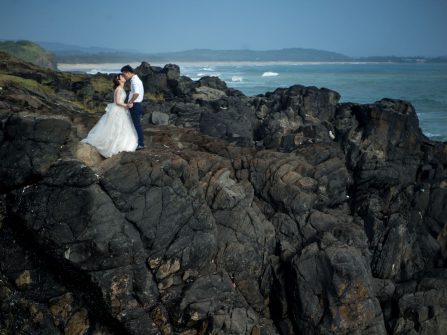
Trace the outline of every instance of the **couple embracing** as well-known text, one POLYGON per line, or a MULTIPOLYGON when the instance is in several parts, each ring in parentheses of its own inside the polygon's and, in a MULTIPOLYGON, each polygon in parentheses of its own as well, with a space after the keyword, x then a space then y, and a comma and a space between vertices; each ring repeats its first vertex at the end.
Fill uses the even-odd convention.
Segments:
POLYGON ((86 138, 80 142, 87 143, 95 147, 101 155, 106 158, 123 151, 132 151, 144 149, 144 137, 141 125, 141 120, 142 108, 141 104, 144 94, 143 84, 131 66, 127 65, 121 68, 121 73, 113 77, 114 91, 114 102, 107 105, 106 112, 91 130, 86 138), (124 85, 127 80, 130 80, 130 85, 131 89, 127 100, 124 85))

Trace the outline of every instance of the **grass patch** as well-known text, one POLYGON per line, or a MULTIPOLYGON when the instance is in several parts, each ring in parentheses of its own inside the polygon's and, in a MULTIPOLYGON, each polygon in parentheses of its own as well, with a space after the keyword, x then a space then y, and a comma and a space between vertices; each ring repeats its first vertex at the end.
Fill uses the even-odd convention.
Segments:
POLYGON ((149 100, 154 101, 161 102, 165 101, 163 93, 148 93, 148 92, 144 94, 144 98, 145 100, 149 100))
POLYGON ((92 85, 95 92, 102 93, 107 93, 113 91, 113 83, 111 79, 100 77, 94 77, 90 79, 91 86, 92 85))
POLYGON ((87 112, 92 113, 100 113, 104 112, 106 105, 105 103, 103 107, 99 106, 93 106, 89 107, 89 105, 91 105, 88 101, 84 101, 74 100, 70 100, 70 103, 87 112))
POLYGON ((61 72, 57 74, 62 77, 62 78, 71 82, 71 83, 84 80, 85 79, 88 77, 87 75, 75 73, 67 72, 61 72))
POLYGON ((0 87, 6 87, 12 84, 22 87, 30 91, 38 92, 39 93, 50 96, 55 94, 54 90, 47 86, 41 84, 31 79, 26 79, 19 77, 11 75, 5 74, 0 74, 0 87))

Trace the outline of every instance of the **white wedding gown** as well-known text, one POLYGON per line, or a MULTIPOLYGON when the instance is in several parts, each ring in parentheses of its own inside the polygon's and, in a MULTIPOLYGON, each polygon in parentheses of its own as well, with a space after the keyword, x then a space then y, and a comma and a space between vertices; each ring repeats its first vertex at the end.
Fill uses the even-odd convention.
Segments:
MULTIPOLYGON (((99 152, 103 156, 107 158, 122 151, 135 151, 138 144, 138 137, 128 109, 117 105, 114 100, 114 103, 109 103, 105 109, 106 113, 102 116, 95 126, 91 129, 87 137, 80 142, 87 143, 94 146, 99 152)), ((120 98, 119 103, 123 103, 126 96, 126 93, 120 88, 116 88, 121 91, 114 95, 120 98)))

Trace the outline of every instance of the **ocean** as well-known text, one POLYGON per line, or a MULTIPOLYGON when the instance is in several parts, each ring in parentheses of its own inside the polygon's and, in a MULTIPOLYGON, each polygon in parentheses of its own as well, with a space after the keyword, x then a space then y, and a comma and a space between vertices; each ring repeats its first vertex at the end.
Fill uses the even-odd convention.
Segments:
MULTIPOLYGON (((338 92, 341 96, 340 102, 371 103, 384 98, 402 99, 410 102, 415 108, 424 134, 434 140, 447 141, 447 64, 441 63, 318 63, 262 62, 179 63, 181 74, 196 80, 203 76, 217 76, 226 82, 228 86, 237 89, 250 96, 272 91, 279 87, 287 87, 297 84, 308 86, 324 87, 338 92)), ((61 64, 60 71, 83 71, 88 73, 105 72, 111 73, 118 72, 123 64, 103 64, 79 65, 61 64)), ((155 64, 151 65, 163 66, 164 64, 155 64)), ((136 66, 139 64, 130 64, 136 66)))

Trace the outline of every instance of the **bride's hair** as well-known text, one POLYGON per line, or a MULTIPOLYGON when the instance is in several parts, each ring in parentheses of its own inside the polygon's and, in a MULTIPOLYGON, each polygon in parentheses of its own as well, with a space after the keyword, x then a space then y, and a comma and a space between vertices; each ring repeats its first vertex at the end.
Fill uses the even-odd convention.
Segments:
POLYGON ((116 75, 113 79, 113 81, 114 87, 112 88, 116 89, 120 84, 119 79, 121 75, 122 74, 120 74, 116 75))

